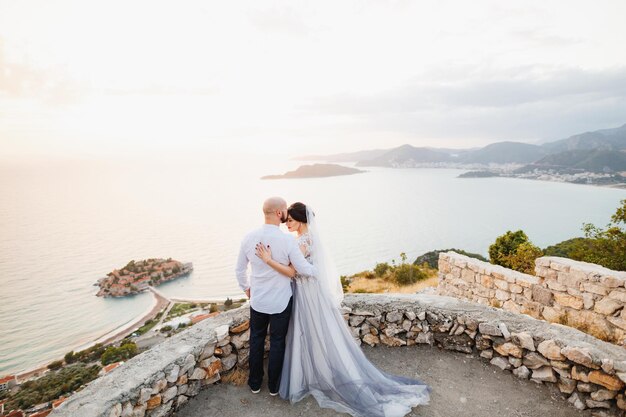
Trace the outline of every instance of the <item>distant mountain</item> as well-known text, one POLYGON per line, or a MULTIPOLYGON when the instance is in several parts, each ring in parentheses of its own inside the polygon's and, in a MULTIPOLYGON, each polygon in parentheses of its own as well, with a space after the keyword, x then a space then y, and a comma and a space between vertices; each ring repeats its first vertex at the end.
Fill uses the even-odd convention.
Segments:
POLYGON ((420 163, 445 162, 450 162, 458 160, 445 152, 423 147, 414 147, 410 145, 403 145, 399 147, 392 149, 377 157, 372 159, 359 161, 356 165, 365 167, 369 166, 390 167, 410 167, 420 163))
POLYGON ((605 150, 622 150, 626 149, 626 124, 617 128, 599 130, 575 135, 565 139, 559 140, 541 145, 550 153, 554 153, 573 150, 590 150, 594 149, 605 150))
POLYGON ((368 150, 349 153, 344 153, 329 155, 316 155, 302 156, 294 158, 294 160, 309 161, 343 162, 355 162, 365 160, 373 159, 378 157, 389 151, 388 149, 378 149, 376 150, 368 150))
MULTIPOLYGON (((432 163, 453 163, 457 166, 465 164, 469 165, 508 164, 514 163, 521 164, 537 163, 544 158, 550 155, 556 155, 566 151, 611 151, 626 150, 626 124, 620 127, 587 132, 564 139, 539 145, 508 141, 494 143, 478 149, 455 149, 424 147, 415 147, 407 144, 393 149, 380 149, 330 155, 306 156, 295 158, 299 160, 321 160, 333 162, 357 162, 357 166, 408 167, 432 163)), ((568 154, 546 160, 541 163, 546 166, 550 163, 564 167, 568 167, 572 164, 582 167, 591 166, 601 170, 605 167, 620 167, 620 155, 611 156, 599 153, 589 153, 588 158, 583 157, 584 152, 577 154, 568 154)))
POLYGON ((461 161, 465 163, 476 163, 483 164, 496 163, 500 164, 515 163, 530 163, 536 161, 546 155, 548 151, 540 146, 518 142, 498 142, 486 146, 482 148, 468 153, 461 158, 461 161))
POLYGON ((580 149, 576 150, 570 150, 554 154, 548 155, 543 158, 516 171, 517 172, 527 172, 536 169, 552 169, 560 171, 567 170, 597 172, 622 172, 626 171, 626 151, 607 150, 595 149, 591 150, 585 149, 580 149))
POLYGON ((358 169, 332 164, 315 164, 311 165, 305 165, 301 166, 294 171, 290 171, 282 175, 269 175, 260 178, 262 179, 292 179, 303 178, 326 177, 356 174, 366 172, 358 169))

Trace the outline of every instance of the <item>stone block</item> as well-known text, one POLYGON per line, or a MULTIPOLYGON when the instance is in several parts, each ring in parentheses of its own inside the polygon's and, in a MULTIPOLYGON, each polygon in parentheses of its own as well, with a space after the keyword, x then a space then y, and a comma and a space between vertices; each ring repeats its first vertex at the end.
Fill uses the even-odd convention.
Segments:
POLYGON ((480 277, 480 283, 483 287, 490 288, 494 288, 494 278, 488 275, 481 274, 480 277))
POLYGON ((567 307, 573 308, 579 310, 583 308, 583 301, 582 297, 575 296, 567 294, 561 293, 553 293, 555 303, 556 303, 562 306, 567 307))
POLYGON ((573 393, 576 388, 577 384, 577 381, 572 379, 563 377, 559 377, 558 387, 561 393, 569 394, 573 393))
POLYGON ((539 285, 532 285, 532 300, 541 304, 545 306, 552 306, 552 293, 550 290, 539 285))
POLYGON ((511 335, 513 343, 517 344, 519 346, 524 349, 531 351, 535 351, 535 347, 533 338, 529 333, 525 332, 521 332, 519 333, 512 333, 511 335))
POLYGON ((403 346, 407 344, 406 341, 396 337, 389 337, 383 333, 380 335, 380 339, 382 343, 388 346, 392 346, 395 347, 399 346, 403 346))
POLYGON ((480 352, 480 357, 487 359, 489 359, 489 360, 493 358, 493 350, 489 349, 487 349, 480 352))
POLYGON ((571 347, 568 346, 561 349, 561 354, 571 361, 578 364, 591 368, 595 367, 590 351, 587 348, 571 347))
POLYGON ((230 332, 236 334, 241 333, 249 329, 250 325, 250 321, 248 319, 241 324, 230 329, 230 332))
POLYGON ((512 373, 516 376, 521 379, 528 379, 530 376, 530 370, 526 367, 524 366, 520 366, 512 371, 512 373))
POLYGON ((495 293, 495 298, 503 302, 509 300, 510 298, 511 297, 509 292, 498 289, 497 289, 495 293))
POLYGON ((147 402, 146 407, 147 410, 151 410, 157 408, 161 403, 161 396, 162 395, 158 394, 149 399, 147 402))
POLYGON ((496 324, 486 323, 487 322, 483 322, 481 323, 480 323, 478 328, 480 333, 484 335, 495 336, 502 336, 502 332, 496 324))
POLYGON ((626 290, 620 289, 615 289, 610 292, 608 296, 610 298, 619 301, 623 303, 626 303, 626 290))
POLYGON ((610 400, 615 398, 618 392, 605 389, 600 389, 596 391, 591 393, 591 398, 596 401, 605 401, 610 400))
POLYGON ((554 340, 545 340, 538 345, 537 349, 542 355, 548 359, 555 360, 562 360, 566 358, 561 354, 561 349, 554 340))
POLYGON ((371 334, 371 333, 366 335, 364 335, 362 340, 367 344, 373 347, 374 346, 378 345, 380 343, 380 339, 376 336, 371 334))
POLYGON ((545 283, 550 290, 552 290, 561 292, 565 292, 567 289, 567 287, 556 280, 554 279, 547 279, 546 278, 545 283))
POLYGON ((549 382, 556 383, 557 379, 552 368, 550 366, 546 366, 532 371, 532 379, 538 381, 545 382, 549 382))
POLYGON ((589 382, 596 383, 594 384, 600 385, 610 390, 614 391, 618 391, 624 388, 624 383, 621 379, 616 376, 610 375, 598 370, 593 370, 588 375, 589 382))
POLYGON ((543 356, 538 353, 534 352, 529 352, 524 356, 523 360, 523 364, 530 369, 538 369, 545 366, 549 366, 549 362, 543 356))
POLYGON ((588 282, 583 282, 581 285, 583 291, 603 296, 607 295, 608 291, 606 287, 602 285, 596 283, 588 282))
POLYGON ((609 297, 606 297, 595 303, 594 311, 601 314, 606 315, 613 315, 616 311, 620 310, 624 307, 623 303, 617 300, 613 299, 609 297))
POLYGON ((573 366, 571 371, 572 379, 579 381, 585 382, 589 382, 588 372, 584 370, 585 369, 578 366, 573 366))
POLYGON ((502 357, 495 357, 489 362, 493 365, 494 365, 503 370, 507 370, 511 368, 511 366, 507 359, 502 357))

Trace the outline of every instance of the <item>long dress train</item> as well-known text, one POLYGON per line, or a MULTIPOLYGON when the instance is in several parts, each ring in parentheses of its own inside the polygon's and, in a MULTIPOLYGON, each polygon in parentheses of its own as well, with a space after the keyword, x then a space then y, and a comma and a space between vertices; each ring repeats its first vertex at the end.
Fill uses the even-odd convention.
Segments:
MULTIPOLYGON (((293 307, 292 316, 287 335, 286 350, 281 377, 279 393, 282 398, 294 403, 312 394, 322 408, 329 408, 356 416, 405 416, 415 405, 426 404, 429 400, 430 388, 421 381, 385 373, 376 368, 366 357, 354 339, 341 313, 329 297, 325 296, 317 279, 313 277, 297 275, 293 282, 293 307)), ((305 233, 297 242, 307 248, 311 245, 305 233)), ((310 259, 310 252, 304 255, 310 259)))

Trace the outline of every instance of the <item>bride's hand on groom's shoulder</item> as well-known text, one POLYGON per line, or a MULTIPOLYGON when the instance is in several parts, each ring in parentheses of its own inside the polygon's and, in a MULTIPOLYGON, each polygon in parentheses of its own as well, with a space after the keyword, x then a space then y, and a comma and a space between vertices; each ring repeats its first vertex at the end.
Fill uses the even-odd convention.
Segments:
POLYGON ((261 243, 257 243, 255 251, 257 256, 261 259, 266 263, 268 263, 272 258, 272 254, 269 245, 266 246, 261 243))

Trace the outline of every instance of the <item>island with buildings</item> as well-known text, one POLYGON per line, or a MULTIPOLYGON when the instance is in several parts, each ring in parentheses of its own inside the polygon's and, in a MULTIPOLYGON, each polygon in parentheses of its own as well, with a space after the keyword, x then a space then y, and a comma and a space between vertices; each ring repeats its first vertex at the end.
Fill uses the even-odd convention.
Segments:
POLYGON ((99 279, 94 285, 101 287, 96 295, 104 297, 121 297, 134 294, 145 291, 151 286, 156 286, 188 274, 193 270, 193 266, 191 262, 185 263, 171 259, 153 258, 137 261, 132 260, 122 268, 113 270, 104 277, 99 279))

